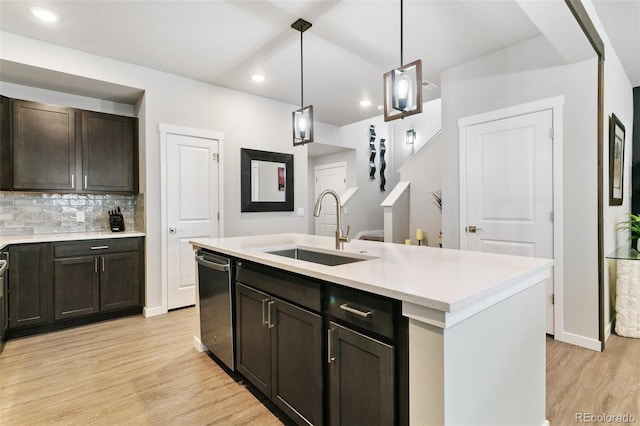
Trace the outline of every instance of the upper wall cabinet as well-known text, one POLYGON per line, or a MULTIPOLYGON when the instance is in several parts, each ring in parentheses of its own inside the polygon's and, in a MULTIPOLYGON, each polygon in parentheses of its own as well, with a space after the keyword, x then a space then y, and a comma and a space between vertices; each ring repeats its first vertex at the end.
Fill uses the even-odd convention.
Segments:
POLYGON ((93 192, 137 192, 137 152, 135 140, 136 123, 132 118, 86 111, 81 112, 83 190, 93 192))
POLYGON ((10 136, 2 140, 3 152, 8 154, 9 167, 3 167, 3 189, 28 190, 34 189, 68 191, 74 191, 74 175, 76 167, 75 111, 73 109, 16 100, 10 102, 10 136))
POLYGON ((137 122, 135 118, 78 110, 26 101, 2 98, 2 139, 0 145, 0 188, 6 190, 32 190, 36 191, 134 193, 138 192, 137 122))

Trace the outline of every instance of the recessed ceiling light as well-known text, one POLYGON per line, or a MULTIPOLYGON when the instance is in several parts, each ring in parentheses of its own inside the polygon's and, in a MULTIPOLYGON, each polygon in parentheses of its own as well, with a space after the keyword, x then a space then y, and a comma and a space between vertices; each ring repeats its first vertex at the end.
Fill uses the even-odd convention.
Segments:
POLYGON ((360 102, 360 106, 365 107, 367 107, 371 105, 371 101, 369 100, 361 100, 360 102))
POLYGON ((265 80, 265 76, 261 74, 253 74, 251 77, 252 81, 257 82, 262 82, 265 80))
POLYGON ((55 13, 50 10, 38 7, 31 7, 30 10, 31 14, 40 19, 47 22, 55 22, 60 20, 60 17, 55 13))

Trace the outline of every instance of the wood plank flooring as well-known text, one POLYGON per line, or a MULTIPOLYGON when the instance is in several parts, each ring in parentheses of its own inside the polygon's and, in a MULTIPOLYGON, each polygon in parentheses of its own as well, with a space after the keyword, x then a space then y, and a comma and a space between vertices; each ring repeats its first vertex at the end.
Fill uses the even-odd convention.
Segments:
POLYGON ((279 425, 284 424, 244 386, 236 382, 205 354, 197 352, 193 345, 193 332, 195 324, 195 308, 187 308, 152 318, 130 317, 46 334, 8 341, 0 358, 0 425, 202 425, 209 424, 232 425, 279 425))
MULTIPOLYGON (((194 307, 147 319, 137 316, 9 341, 0 357, 0 425, 206 425, 281 425, 285 422, 270 404, 264 405, 265 399, 240 382, 235 381, 206 355, 196 351, 193 346, 194 307)), ((576 413, 620 415, 632 414, 640 424, 640 339, 628 339, 613 335, 608 342, 606 352, 599 353, 547 339, 547 418, 553 426, 576 424, 576 413)))
MULTIPOLYGON (((569 425, 589 422, 576 422, 578 413, 586 413, 596 416, 602 415, 619 416, 629 415, 635 417, 633 424, 640 424, 640 339, 624 338, 613 334, 607 342, 605 351, 601 353, 566 344, 547 338, 547 381, 546 404, 547 419, 553 425, 569 425)), ((615 424, 630 423, 622 421, 615 422, 605 421, 594 424, 615 424)))

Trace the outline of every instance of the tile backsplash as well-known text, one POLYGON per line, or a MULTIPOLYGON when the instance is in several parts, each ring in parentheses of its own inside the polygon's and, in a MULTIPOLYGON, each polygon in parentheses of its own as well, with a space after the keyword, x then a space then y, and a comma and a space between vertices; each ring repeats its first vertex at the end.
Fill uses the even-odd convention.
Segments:
POLYGON ((120 207, 127 230, 144 230, 144 195, 62 194, 0 191, 0 235, 13 235, 84 232, 110 231, 108 211, 120 207), (84 212, 84 222, 77 222, 77 212, 84 212))

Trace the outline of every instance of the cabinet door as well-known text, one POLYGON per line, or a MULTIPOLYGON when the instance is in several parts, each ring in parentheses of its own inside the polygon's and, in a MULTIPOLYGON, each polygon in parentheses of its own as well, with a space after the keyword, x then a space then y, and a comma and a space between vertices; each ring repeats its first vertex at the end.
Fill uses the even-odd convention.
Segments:
POLYGON ((99 258, 95 256, 54 260, 55 275, 54 284, 55 291, 54 304, 55 320, 88 315, 98 312, 100 307, 99 292, 99 258))
POLYGON ((52 264, 51 246, 47 244, 26 244, 10 247, 9 252, 9 328, 16 328, 26 326, 46 324, 52 320, 52 264))
POLYGON ((269 326, 271 330, 272 360, 272 374, 273 380, 271 397, 275 404, 299 424, 323 425, 322 346, 322 320, 320 316, 274 298, 267 307, 271 310, 269 326))
POLYGON ((271 396, 271 349, 270 330, 267 323, 267 310, 270 297, 266 294, 240 284, 236 284, 236 331, 237 357, 236 362, 237 370, 267 396, 271 396))
POLYGON ((82 168, 83 172, 82 181, 82 190, 89 191, 127 192, 128 193, 137 192, 137 151, 135 133, 135 119, 133 118, 94 112, 82 111, 82 168))
POLYGON ((328 337, 330 362, 329 367, 330 425, 394 425, 394 370, 393 347, 331 322, 328 337))
POLYGON ((100 311, 112 310, 135 306, 139 305, 140 285, 139 278, 140 274, 139 259, 139 252, 128 252, 116 254, 107 254, 100 257, 100 311))
POLYGON ((13 104, 13 124, 12 128, 13 142, 13 189, 50 190, 74 190, 75 183, 76 163, 75 114, 73 109, 15 100, 13 104))

